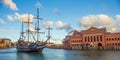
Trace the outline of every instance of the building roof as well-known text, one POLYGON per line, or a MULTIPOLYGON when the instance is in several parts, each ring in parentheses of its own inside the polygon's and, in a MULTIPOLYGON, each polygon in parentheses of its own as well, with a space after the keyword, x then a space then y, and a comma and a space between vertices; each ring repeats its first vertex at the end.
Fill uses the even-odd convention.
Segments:
POLYGON ((6 38, 0 38, 0 40, 7 40, 12 41, 10 39, 6 38))
POLYGON ((106 32, 106 28, 101 28, 91 27, 86 30, 82 30, 81 33, 85 33, 91 31, 95 31, 106 32))

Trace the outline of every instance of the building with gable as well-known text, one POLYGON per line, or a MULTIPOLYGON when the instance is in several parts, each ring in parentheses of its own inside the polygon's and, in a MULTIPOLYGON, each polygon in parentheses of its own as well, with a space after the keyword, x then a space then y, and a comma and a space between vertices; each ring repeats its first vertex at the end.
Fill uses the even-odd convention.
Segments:
POLYGON ((10 48, 11 46, 11 40, 6 38, 0 38, 0 48, 10 48))
POLYGON ((106 32, 106 28, 100 28, 92 27, 86 30, 82 30, 81 32, 79 32, 75 30, 71 32, 73 34, 66 36, 65 37, 63 41, 63 47, 66 49, 92 49, 90 48, 95 49, 100 49, 98 48, 105 49, 120 49, 119 45, 120 47, 120 33, 112 33, 106 32))

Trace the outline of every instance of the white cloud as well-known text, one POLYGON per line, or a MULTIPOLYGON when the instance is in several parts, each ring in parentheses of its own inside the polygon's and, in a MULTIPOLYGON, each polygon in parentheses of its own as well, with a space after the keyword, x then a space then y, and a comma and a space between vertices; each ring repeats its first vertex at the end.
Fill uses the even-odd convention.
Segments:
POLYGON ((70 27, 69 26, 69 24, 65 23, 61 22, 63 21, 58 21, 56 24, 59 29, 62 29, 70 27))
MULTIPOLYGON (((29 23, 30 22, 33 22, 34 18, 33 20, 34 16, 31 14, 23 14, 21 15, 17 13, 15 15, 17 16, 19 21, 22 22, 22 20, 25 24, 26 21, 27 23, 29 18, 29 23)), ((30 26, 29 30, 31 31, 35 31, 34 27, 35 28, 36 27, 32 24, 30 24, 30 26)))
POLYGON ((57 28, 60 29, 64 29, 68 32, 72 30, 72 26, 71 28, 70 24, 66 23, 61 22, 63 21, 58 21, 56 24, 57 28))
MULTIPOLYGON (((117 21, 113 20, 113 18, 107 15, 103 14, 98 14, 100 15, 90 15, 83 17, 82 18, 80 21, 80 25, 87 27, 87 28, 92 26, 95 27, 106 27, 108 32, 115 32, 116 22, 117 21)), ((116 31, 117 31, 117 30, 116 29, 116 31)))
POLYGON ((108 28, 107 27, 107 31, 113 33, 120 32, 120 26, 114 26, 116 27, 108 28))
POLYGON ((115 26, 115 21, 110 17, 106 15, 102 14, 98 15, 92 15, 86 16, 81 19, 80 24, 87 27, 88 26, 94 26, 101 27, 99 26, 106 27, 111 27, 115 26))
POLYGON ((53 22, 51 21, 47 21, 44 23, 44 27, 48 27, 53 25, 53 22))
POLYGON ((9 21, 13 21, 17 20, 21 22, 23 21, 24 22, 28 22, 28 18, 30 21, 30 22, 34 22, 33 21, 34 16, 31 14, 26 13, 28 14, 24 14, 14 13, 14 15, 7 15, 7 17, 9 21))
POLYGON ((14 0, 2 0, 5 5, 9 6, 9 8, 15 11, 19 10, 18 9, 16 5, 13 1, 14 0))
POLYGON ((20 16, 20 14, 16 12, 15 15, 15 16, 19 17, 17 16, 20 16))
POLYGON ((34 5, 38 8, 43 8, 42 4, 39 2, 38 2, 34 5))
MULTIPOLYGON (((33 22, 34 18, 33 20, 34 16, 31 14, 24 14, 14 13, 14 15, 8 15, 7 17, 9 21, 16 21, 14 20, 18 21, 17 20, 21 22, 23 21, 24 22, 28 22, 28 18, 30 22, 33 22)), ((36 31, 33 29, 36 27, 32 24, 30 24, 30 29, 28 30, 32 31, 36 31)))
POLYGON ((32 24, 30 24, 29 32, 30 31, 35 31, 35 28, 34 30, 35 26, 32 24))
POLYGON ((18 13, 14 13, 14 15, 7 15, 7 19, 10 21, 14 21, 18 20, 18 19, 21 15, 18 13))
POLYGON ((117 15, 115 16, 117 21, 120 22, 120 15, 117 15))
POLYGON ((0 22, 1 24, 5 24, 5 21, 4 20, 0 18, 0 22))
POLYGON ((61 15, 61 13, 59 9, 57 7, 56 9, 55 7, 54 12, 56 15, 61 15))
POLYGON ((25 14, 19 15, 18 13, 18 16, 16 15, 17 16, 19 21, 28 22, 28 18, 30 21, 30 22, 34 22, 33 21, 34 16, 31 14, 25 14))
POLYGON ((7 17, 9 21, 13 21, 15 19, 11 16, 13 15, 8 15, 7 17))

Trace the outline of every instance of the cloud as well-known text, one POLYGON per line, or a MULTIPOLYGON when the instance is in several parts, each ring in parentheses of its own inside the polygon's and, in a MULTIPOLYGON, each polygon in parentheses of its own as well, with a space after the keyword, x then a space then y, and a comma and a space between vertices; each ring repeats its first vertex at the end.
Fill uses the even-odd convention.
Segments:
MULTIPOLYGON (((17 20, 21 22, 23 21, 24 23, 29 21, 28 20, 29 18, 30 22, 33 22, 34 18, 35 17, 31 14, 24 14, 14 13, 14 15, 8 15, 7 17, 9 21, 17 21, 17 20)), ((30 29, 28 30, 32 31, 36 31, 33 29, 36 27, 32 24, 30 24, 30 29)))
POLYGON ((59 29, 62 29, 70 27, 69 26, 69 24, 65 23, 61 22, 63 21, 58 21, 56 24, 59 29))
POLYGON ((28 18, 30 21, 30 22, 34 22, 33 21, 34 16, 31 14, 24 14, 20 15, 17 15, 19 16, 15 15, 17 16, 19 21, 28 22, 28 18))
POLYGON ((38 2, 34 5, 38 8, 43 8, 42 4, 39 2, 38 2))
POLYGON ((36 31, 34 28, 36 27, 32 24, 30 24, 29 32, 30 31, 36 31))
MULTIPOLYGON (((80 25, 86 27, 86 28, 94 26, 92 27, 106 27, 108 32, 115 32, 116 27, 115 29, 116 25, 116 21, 111 17, 107 15, 103 14, 98 14, 100 15, 90 15, 83 17, 82 18, 80 21, 80 25)), ((117 31, 117 30, 116 29, 116 31, 117 31)))
POLYGON ((120 22, 120 15, 116 15, 115 17, 118 22, 120 22))
POLYGON ((21 22, 23 21, 24 22, 28 22, 28 18, 30 21, 31 22, 33 22, 34 18, 35 17, 31 14, 26 13, 28 14, 24 14, 14 13, 14 15, 7 15, 7 17, 9 21, 13 21, 17 20, 21 22))
POLYGON ((27 14, 29 13, 25 14, 14 13, 14 15, 7 15, 7 19, 10 21, 13 21, 17 20, 21 22, 23 21, 24 22, 28 22, 28 18, 30 21, 31 22, 32 22, 34 17, 32 14, 27 14))
POLYGON ((13 15, 8 15, 7 17, 9 21, 13 21, 15 19, 11 16, 13 15))
POLYGON ((7 15, 7 19, 10 21, 14 21, 18 20, 18 19, 21 15, 18 13, 14 13, 14 15, 7 15))
MULTIPOLYGON (((23 20, 24 23, 28 22, 28 18, 30 23, 31 22, 33 22, 34 18, 35 17, 31 14, 23 14, 21 15, 17 13, 15 15, 17 16, 19 21, 22 22, 23 20)), ((30 26, 29 30, 31 31, 35 31, 34 27, 35 29, 35 26, 31 23, 30 26)))
POLYGON ((5 21, 4 20, 0 18, 0 22, 1 24, 5 24, 5 21))
POLYGON ((61 22, 63 21, 58 21, 56 24, 57 28, 60 29, 64 29, 68 32, 72 30, 72 26, 71 28, 70 24, 66 23, 61 22))
POLYGON ((51 21, 47 21, 44 23, 44 27, 49 27, 53 25, 53 22, 51 21))
POLYGON ((1 32, 5 31, 5 29, 1 28, 0 29, 1 32))
POLYGON ((61 15, 61 13, 59 9, 57 8, 55 8, 54 11, 55 14, 59 16, 61 15))
POLYGON ((88 26, 92 26, 101 27, 99 26, 106 27, 111 27, 115 26, 116 22, 110 17, 106 15, 102 14, 98 15, 91 15, 83 17, 82 18, 80 22, 81 25, 88 27, 88 26))
POLYGON ((63 39, 55 36, 52 36, 51 39, 53 41, 61 41, 63 39))
POLYGON ((3 0, 1 1, 11 9, 15 11, 19 10, 18 9, 16 5, 13 1, 14 0, 3 0))

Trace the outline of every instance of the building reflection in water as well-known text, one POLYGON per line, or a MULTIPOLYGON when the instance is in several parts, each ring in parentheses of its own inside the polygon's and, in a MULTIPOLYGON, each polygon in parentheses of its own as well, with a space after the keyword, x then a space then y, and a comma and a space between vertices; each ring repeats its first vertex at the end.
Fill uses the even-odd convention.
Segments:
POLYGON ((66 56, 65 60, 119 60, 120 56, 120 52, 118 51, 114 51, 110 50, 112 51, 108 50, 109 51, 105 50, 66 50, 64 53, 65 58, 66 56), (117 53, 116 54, 116 52, 117 52, 117 53))

